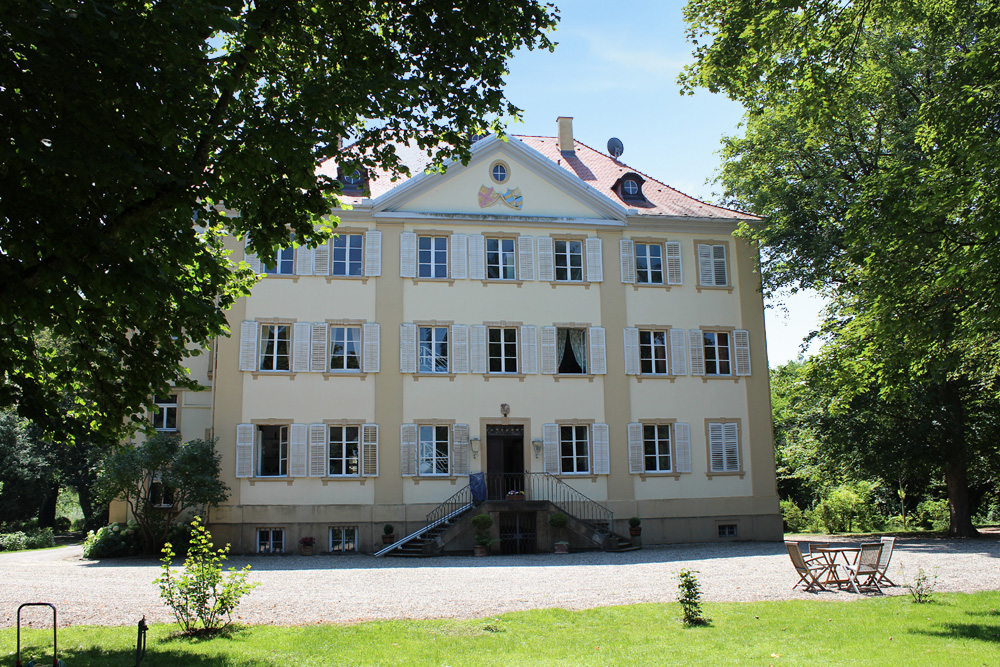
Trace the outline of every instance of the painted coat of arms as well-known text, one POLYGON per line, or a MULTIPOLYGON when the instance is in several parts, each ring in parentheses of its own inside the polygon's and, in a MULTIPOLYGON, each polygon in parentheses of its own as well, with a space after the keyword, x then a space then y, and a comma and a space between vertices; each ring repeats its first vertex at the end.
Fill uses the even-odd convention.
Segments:
POLYGON ((498 203, 502 203, 508 207, 517 210, 521 210, 523 203, 523 199, 519 188, 509 189, 504 193, 497 192, 492 187, 488 188, 485 185, 480 188, 478 195, 480 208, 484 208, 492 206, 498 203))

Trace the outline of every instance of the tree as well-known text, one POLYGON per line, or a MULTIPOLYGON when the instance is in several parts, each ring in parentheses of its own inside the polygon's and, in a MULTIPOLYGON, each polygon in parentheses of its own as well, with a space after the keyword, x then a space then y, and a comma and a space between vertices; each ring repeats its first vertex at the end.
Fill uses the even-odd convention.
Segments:
POLYGON ((394 174, 408 171, 392 145, 410 142, 437 160, 468 157, 469 137, 488 129, 499 130, 499 118, 520 115, 502 93, 506 59, 518 48, 553 47, 545 34, 557 21, 556 9, 531 0, 498 3, 428 0, 259 0, 255 2, 172 0, 145 3, 9 0, 0 29, 0 124, 5 137, 0 159, 0 405, 16 405, 20 414, 64 438, 92 432, 119 441, 157 392, 193 384, 180 363, 227 329, 224 313, 256 280, 247 266, 231 263, 222 241, 229 233, 248 240, 254 252, 265 258, 291 242, 313 246, 329 237, 337 218, 324 218, 338 207, 339 182, 315 169, 334 154, 345 170, 380 168, 394 174), (69 413, 59 404, 63 395, 75 396, 69 413))
POLYGON ((725 138, 720 178, 727 203, 767 216, 767 224, 744 233, 761 244, 765 289, 815 287, 832 299, 823 332, 831 347, 823 354, 843 406, 865 393, 870 403, 921 405, 933 428, 908 450, 943 473, 948 487, 952 535, 972 535, 968 471, 996 447, 979 435, 992 429, 992 418, 975 404, 980 396, 999 394, 1000 256, 996 155, 1000 145, 1000 111, 995 84, 1000 33, 1000 2, 879 0, 829 3, 822 0, 692 0, 685 10, 697 60, 681 77, 686 86, 721 91, 746 105, 745 136, 725 138))
POLYGON ((189 509, 215 505, 225 501, 229 495, 229 488, 221 479, 220 455, 216 452, 213 441, 198 439, 181 444, 180 439, 170 434, 159 433, 137 445, 122 445, 108 455, 102 464, 97 487, 101 498, 107 502, 118 498, 124 501, 143 534, 145 553, 157 553, 166 541, 176 519, 189 509))

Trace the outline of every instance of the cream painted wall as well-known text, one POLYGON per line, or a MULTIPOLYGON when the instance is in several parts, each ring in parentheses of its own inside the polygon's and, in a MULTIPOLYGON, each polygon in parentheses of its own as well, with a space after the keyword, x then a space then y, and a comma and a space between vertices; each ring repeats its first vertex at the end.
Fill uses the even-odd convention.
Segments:
POLYGON ((255 380, 250 374, 245 374, 243 381, 245 398, 240 419, 244 424, 256 419, 287 419, 291 422, 304 423, 321 422, 325 419, 345 419, 370 421, 374 419, 375 374, 370 374, 363 380, 357 377, 331 377, 327 380, 322 375, 313 373, 296 373, 293 380, 288 373, 270 375, 260 372, 255 380))
POLYGON ((479 160, 467 170, 454 168, 448 171, 442 182, 432 190, 414 198, 398 209, 409 212, 471 213, 501 215, 545 216, 600 218, 605 217, 592 209, 583 205, 556 188, 524 164, 511 158, 508 153, 501 151, 489 158, 479 160), (500 203, 483 209, 479 209, 478 194, 482 185, 504 194, 509 189, 520 189, 524 203, 519 211, 500 203), (509 167, 509 180, 500 186, 490 178, 490 168, 496 159, 502 159, 509 167))
POLYGON ((335 504, 371 504, 374 500, 374 487, 375 483, 374 479, 360 480, 330 480, 325 485, 321 479, 295 478, 290 484, 288 480, 240 480, 241 494, 244 503, 250 505, 293 505, 316 504, 322 505, 335 504))

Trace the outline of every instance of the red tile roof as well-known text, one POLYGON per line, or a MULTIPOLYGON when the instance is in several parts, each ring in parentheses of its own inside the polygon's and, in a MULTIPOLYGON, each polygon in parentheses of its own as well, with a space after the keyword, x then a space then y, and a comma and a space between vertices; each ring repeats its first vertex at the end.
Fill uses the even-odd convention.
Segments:
MULTIPOLYGON (((627 209, 635 209, 639 215, 647 215, 730 220, 755 220, 759 218, 746 213, 712 205, 684 194, 667 185, 576 140, 574 154, 567 155, 558 150, 558 138, 514 135, 517 139, 566 170, 571 172, 611 200, 627 209), (645 180, 642 189, 646 202, 619 199, 612 187, 626 173, 638 173, 645 180)), ((415 177, 431 162, 427 155, 415 147, 397 145, 397 152, 415 177)), ((409 179, 401 176, 394 182, 383 172, 369 180, 370 198, 377 198, 409 179)), ((320 172, 336 179, 337 165, 331 160, 321 165, 320 172)), ((358 204, 363 198, 344 194, 345 203, 358 204)))

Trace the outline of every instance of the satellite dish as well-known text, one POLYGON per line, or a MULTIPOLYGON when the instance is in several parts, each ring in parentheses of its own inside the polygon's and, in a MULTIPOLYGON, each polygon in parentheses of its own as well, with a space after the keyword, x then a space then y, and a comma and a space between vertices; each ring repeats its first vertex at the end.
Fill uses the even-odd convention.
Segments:
POLYGON ((608 152, 612 157, 616 159, 622 155, 623 151, 623 143, 617 138, 613 137, 608 141, 607 148, 608 152))

